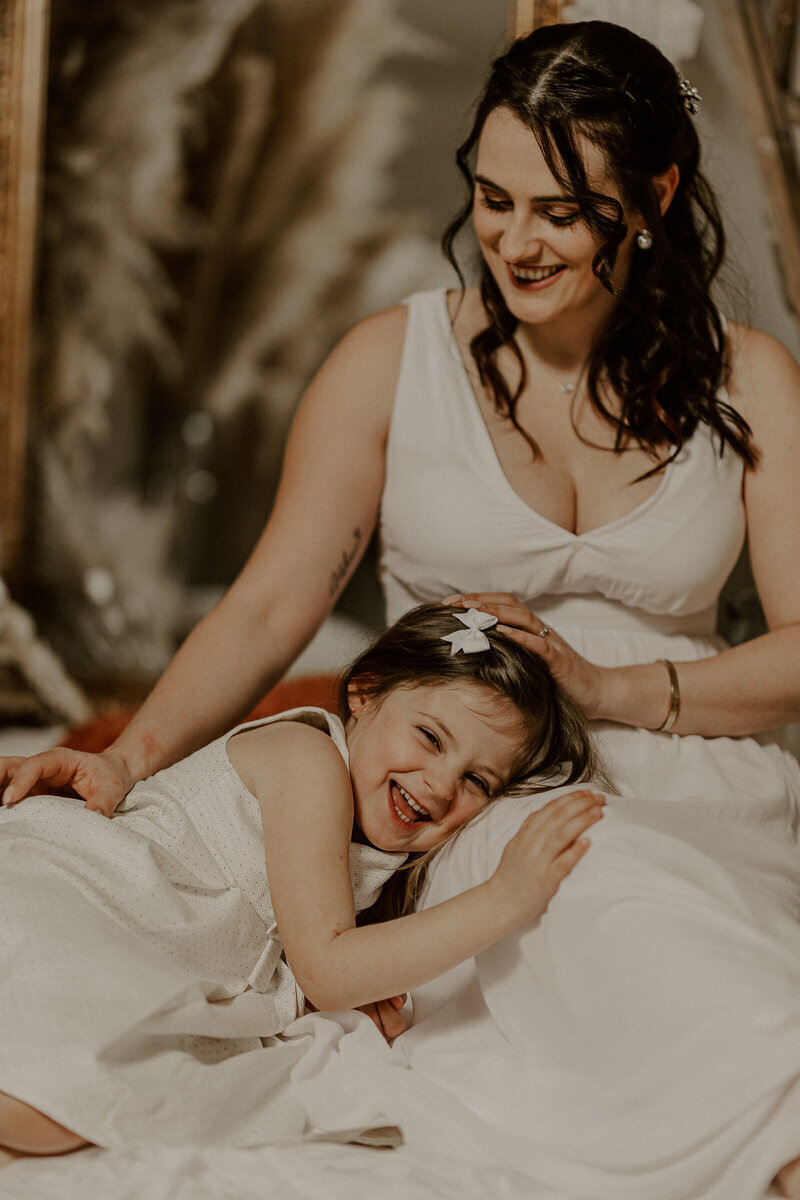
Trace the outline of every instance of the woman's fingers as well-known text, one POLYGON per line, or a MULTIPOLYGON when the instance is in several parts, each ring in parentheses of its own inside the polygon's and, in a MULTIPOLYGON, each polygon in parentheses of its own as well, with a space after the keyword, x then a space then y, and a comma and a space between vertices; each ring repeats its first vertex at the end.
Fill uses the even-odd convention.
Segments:
POLYGON ((496 617, 498 621, 498 630, 513 637, 518 631, 536 638, 539 644, 524 642, 539 653, 545 653, 544 642, 551 638, 552 634, 543 621, 512 595, 508 593, 488 593, 449 598, 443 603, 461 607, 474 607, 496 617), (548 632, 543 635, 545 628, 548 632))
POLYGON ((69 778, 69 772, 65 771, 64 764, 57 752, 49 751, 27 758, 13 760, 14 765, 6 774, 7 781, 0 800, 4 806, 12 806, 34 791, 40 781, 47 780, 53 788, 63 786, 69 778))
POLYGON ((453 606, 462 605, 468 607, 479 607, 484 604, 520 604, 519 599, 511 593, 507 592, 472 593, 454 594, 441 602, 453 606))
POLYGON ((6 774, 7 782, 0 797, 1 804, 10 808, 28 796, 42 793, 72 795, 84 800, 87 808, 109 817, 125 795, 128 787, 116 762, 109 757, 58 748, 19 760, 14 760, 14 766, 6 774))
POLYGON ((19 768, 26 760, 23 756, 7 756, 0 759, 0 789, 5 789, 10 783, 19 768))
POLYGON ((586 659, 580 654, 541 618, 509 593, 469 593, 448 598, 448 603, 454 606, 475 607, 496 617, 498 622, 496 629, 545 661, 555 680, 589 719, 598 719, 607 714, 607 700, 612 683, 614 669, 600 667, 586 659))

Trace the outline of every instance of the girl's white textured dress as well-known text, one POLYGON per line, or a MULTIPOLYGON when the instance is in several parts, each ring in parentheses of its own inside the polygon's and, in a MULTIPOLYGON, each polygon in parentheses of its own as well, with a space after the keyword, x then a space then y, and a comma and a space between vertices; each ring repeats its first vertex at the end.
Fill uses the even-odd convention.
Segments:
MULTIPOLYGON (((38 796, 0 814, 0 1090, 24 1100, 96 1144, 112 1146, 135 1141, 259 1144, 298 1134, 305 1120, 288 1086, 289 1073, 307 1040, 275 1038, 303 1011, 303 998, 285 961, 269 895, 259 805, 240 780, 227 755, 227 741, 241 726, 191 756, 136 786, 112 820, 84 810, 81 801, 38 796)), ((357 910, 368 907, 403 857, 353 843, 349 862, 357 910)), ((252 725, 291 718, 326 729, 347 761, 345 734, 339 719, 318 709, 297 709, 252 725)))

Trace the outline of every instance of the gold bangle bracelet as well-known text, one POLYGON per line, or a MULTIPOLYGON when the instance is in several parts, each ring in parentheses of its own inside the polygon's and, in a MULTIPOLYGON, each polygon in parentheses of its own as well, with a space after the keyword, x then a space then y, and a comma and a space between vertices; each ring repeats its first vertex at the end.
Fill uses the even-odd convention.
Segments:
POLYGON ((662 732, 669 732, 676 723, 680 710, 680 689, 678 677, 675 666, 670 660, 660 659, 659 661, 665 665, 669 673, 670 685, 670 705, 668 713, 662 725, 658 726, 655 731, 662 732))

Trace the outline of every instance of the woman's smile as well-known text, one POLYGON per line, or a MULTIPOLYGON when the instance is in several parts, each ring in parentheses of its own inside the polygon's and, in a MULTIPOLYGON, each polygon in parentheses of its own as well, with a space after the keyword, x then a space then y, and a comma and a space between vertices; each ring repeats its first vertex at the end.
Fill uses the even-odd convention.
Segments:
POLYGON ((505 263, 511 281, 515 288, 525 291, 539 291, 552 285, 562 277, 567 268, 564 264, 545 267, 524 267, 509 263, 505 263))

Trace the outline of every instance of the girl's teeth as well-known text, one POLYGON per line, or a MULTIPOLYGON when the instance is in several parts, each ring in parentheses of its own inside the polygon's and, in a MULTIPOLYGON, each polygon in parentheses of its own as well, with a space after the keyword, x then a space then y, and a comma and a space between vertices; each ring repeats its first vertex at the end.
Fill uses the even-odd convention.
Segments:
MULTIPOLYGON (((414 800, 412 796, 399 785, 395 783, 394 785, 412 810, 422 819, 429 818, 430 814, 414 800)), ((400 811, 396 804, 392 804, 397 815, 406 823, 413 823, 414 819, 406 815, 400 811)))
POLYGON ((429 816, 428 812, 413 799, 403 788, 398 785, 398 789, 411 808, 416 812, 424 816, 429 816))

